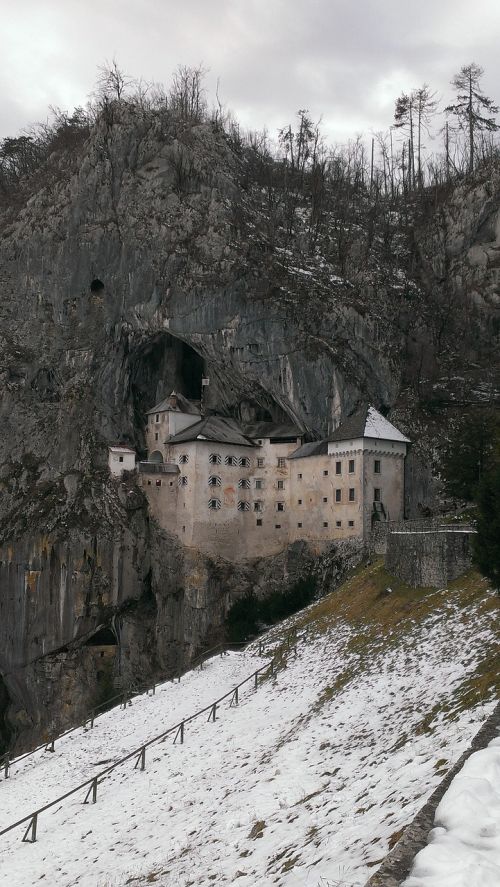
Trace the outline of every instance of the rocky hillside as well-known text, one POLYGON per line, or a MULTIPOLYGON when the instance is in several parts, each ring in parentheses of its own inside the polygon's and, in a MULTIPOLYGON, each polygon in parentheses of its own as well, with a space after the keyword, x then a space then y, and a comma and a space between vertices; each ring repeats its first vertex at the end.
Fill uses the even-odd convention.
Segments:
MULTIPOLYGON (((3 730, 38 729, 60 715, 59 688, 68 683, 67 716, 93 696, 98 668, 82 645, 101 626, 114 628, 122 678, 140 668, 149 673, 193 652, 220 628, 229 596, 269 577, 282 577, 291 553, 267 565, 249 565, 244 576, 180 550, 178 544, 159 536, 134 485, 110 483, 105 469, 108 444, 119 440, 144 450, 144 412, 174 388, 191 397, 200 397, 201 375, 210 377, 204 406, 243 418, 294 419, 311 437, 323 435, 363 399, 389 411, 411 438, 439 434, 441 412, 458 403, 492 398, 497 369, 500 171, 491 171, 487 179, 414 202, 386 205, 342 173, 324 183, 321 209, 308 176, 285 187, 271 160, 211 123, 195 123, 123 101, 106 107, 86 138, 69 151, 58 148, 19 194, 0 210, 0 544, 0 676, 0 707, 9 713, 3 730)), ((411 471, 416 502, 428 495, 428 471, 411 471)))

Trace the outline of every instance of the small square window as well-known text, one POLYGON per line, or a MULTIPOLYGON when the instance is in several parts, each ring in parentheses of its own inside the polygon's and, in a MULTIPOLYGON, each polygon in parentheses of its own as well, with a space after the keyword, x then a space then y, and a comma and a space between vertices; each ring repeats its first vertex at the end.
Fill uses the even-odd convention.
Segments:
POLYGON ((340 489, 336 489, 335 492, 335 499, 336 503, 340 503, 342 500, 342 490, 340 489))
POLYGON ((263 523, 262 519, 257 519, 256 521, 256 525, 258 526, 262 526, 263 524, 263 523))
POLYGON ((338 528, 342 526, 342 522, 340 521, 336 521, 336 527, 338 528))
POLYGON ((281 525, 275 525, 275 529, 281 529, 281 525))
POLYGON ((381 500, 381 492, 380 488, 374 488, 374 501, 376 502, 380 502, 381 500))
POLYGON ((328 498, 327 497, 323 497, 323 503, 327 503, 328 502, 328 498))
POLYGON ((277 464, 279 468, 284 468, 286 465, 286 461, 285 457, 278 457, 277 460, 277 464))
POLYGON ((323 470, 323 476, 328 476, 328 470, 323 470))
POLYGON ((186 529, 185 524, 182 528, 182 530, 184 533, 186 529))
POLYGON ((159 439, 159 435, 156 431, 155 436, 155 441, 158 441, 159 439))
POLYGON ((348 522, 348 526, 350 527, 354 527, 354 522, 353 520, 349 520, 348 522))
POLYGON ((147 485, 151 485, 151 480, 148 480, 147 483, 147 485))
POLYGON ((260 468, 264 466, 264 458, 260 457, 258 458, 257 459, 257 467, 261 467, 260 468))
POLYGON ((155 421, 158 422, 159 422, 159 414, 156 414, 155 417, 155 421))
POLYGON ((298 522, 297 526, 298 528, 302 528, 302 522, 298 522))
POLYGON ((278 480, 277 483, 277 488, 280 490, 284 490, 284 481, 282 480, 278 480))
POLYGON ((323 522, 323 527, 326 528, 328 527, 328 522, 323 522))
POLYGON ((349 473, 354 473, 355 471, 355 460, 353 459, 351 460, 349 460, 349 473))
POLYGON ((374 473, 379 474, 381 473, 381 461, 379 460, 374 460, 374 473))
POLYGON ((349 488, 349 501, 351 502, 355 501, 355 488, 349 488))
POLYGON ((255 482, 255 489, 263 489, 263 480, 261 479, 256 479, 255 482))
POLYGON ((302 473, 298 473, 297 475, 297 479, 300 480, 302 479, 302 473))
POLYGON ((276 505, 276 507, 278 512, 283 512, 284 510, 284 503, 282 502, 278 502, 276 505))
POLYGON ((302 505, 303 501, 302 499, 298 499, 298 505, 302 505))
POLYGON ((119 456, 119 462, 122 463, 123 463, 124 459, 124 457, 123 456, 119 456))
POLYGON ((341 461, 336 461, 335 470, 336 475, 340 475, 342 472, 342 465, 341 461))
POLYGON ((157 479, 156 481, 156 485, 157 487, 161 487, 162 484, 161 479, 157 479))

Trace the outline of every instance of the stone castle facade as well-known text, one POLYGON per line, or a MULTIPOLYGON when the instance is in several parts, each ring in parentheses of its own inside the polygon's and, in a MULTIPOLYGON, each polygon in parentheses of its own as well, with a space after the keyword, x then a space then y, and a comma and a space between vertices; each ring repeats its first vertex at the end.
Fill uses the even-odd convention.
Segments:
POLYGON ((148 412, 146 434, 148 459, 139 463, 139 481, 147 497, 152 514, 163 528, 179 537, 182 543, 211 555, 237 561, 277 554, 294 541, 305 540, 319 551, 325 544, 336 540, 368 537, 374 521, 404 519, 404 461, 409 440, 373 407, 364 407, 348 419, 326 440, 304 444, 302 431, 294 426, 263 422, 245 425, 228 418, 202 415, 198 404, 174 393, 148 412))

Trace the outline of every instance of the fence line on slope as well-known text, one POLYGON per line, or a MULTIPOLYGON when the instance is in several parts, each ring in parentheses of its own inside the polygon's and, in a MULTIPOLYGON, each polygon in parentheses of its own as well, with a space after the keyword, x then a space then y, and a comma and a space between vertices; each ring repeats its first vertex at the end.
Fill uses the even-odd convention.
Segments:
POLYGON ((184 744, 185 726, 208 712, 207 723, 217 721, 217 709, 223 701, 230 698, 230 706, 239 705, 239 690, 249 682, 253 682, 255 691, 259 686, 259 675, 264 680, 275 675, 282 663, 285 650, 293 649, 296 657, 298 636, 296 632, 290 632, 271 659, 218 699, 159 734, 139 746, 92 777, 52 801, 33 811, 0 831, 0 837, 21 826, 28 824, 21 842, 34 843, 37 839, 38 819, 40 815, 81 791, 88 788, 83 803, 97 803, 97 790, 100 782, 118 767, 136 757, 134 769, 146 770, 146 749, 165 740, 169 735, 174 734, 173 744, 184 744))
MULTIPOLYGON (((49 739, 16 757, 12 757, 10 751, 5 752, 0 759, 0 771, 3 771, 4 779, 9 778, 14 765, 42 750, 54 752, 55 748, 55 742, 88 725, 93 729, 97 718, 119 706, 125 710, 132 699, 142 695, 155 695, 157 686, 168 681, 180 680, 182 676, 199 667, 202 668, 205 661, 218 653, 222 655, 238 648, 244 649, 254 643, 254 641, 239 643, 219 644, 202 652, 190 662, 186 668, 169 677, 158 678, 151 684, 145 684, 140 688, 127 693, 123 691, 109 698, 99 705, 94 707, 89 710, 82 721, 56 734, 51 734, 49 739), (109 705, 114 701, 115 705, 109 705)), ((262 655, 264 648, 263 640, 259 640, 259 655, 262 655)))

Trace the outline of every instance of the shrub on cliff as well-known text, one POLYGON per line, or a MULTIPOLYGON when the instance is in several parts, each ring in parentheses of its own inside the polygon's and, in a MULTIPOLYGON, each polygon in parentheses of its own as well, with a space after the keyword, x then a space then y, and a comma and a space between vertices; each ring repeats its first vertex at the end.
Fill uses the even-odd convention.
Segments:
POLYGON ((317 588, 317 581, 315 576, 308 576, 300 579, 290 587, 282 591, 278 590, 273 592, 265 598, 259 599, 253 595, 248 595, 236 601, 231 607, 228 612, 226 623, 229 640, 233 642, 241 642, 256 636, 258 631, 279 621, 305 607, 314 600, 317 588))

